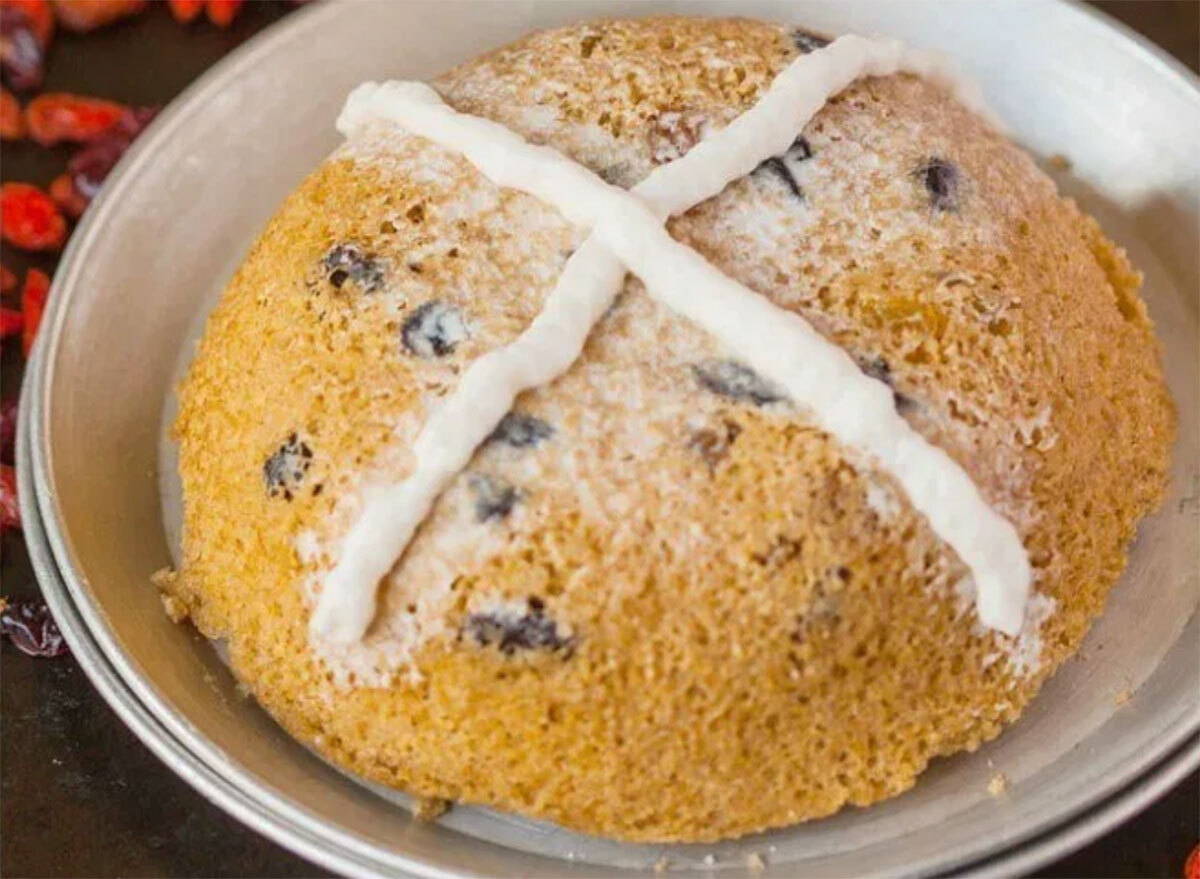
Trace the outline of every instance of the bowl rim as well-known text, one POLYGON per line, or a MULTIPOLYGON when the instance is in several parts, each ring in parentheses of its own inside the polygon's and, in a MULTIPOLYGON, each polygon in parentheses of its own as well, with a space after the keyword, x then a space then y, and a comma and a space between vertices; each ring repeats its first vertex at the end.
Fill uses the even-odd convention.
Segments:
MULTIPOLYGON (((214 96, 218 84, 229 80, 284 44, 319 30, 326 19, 343 13, 332 3, 303 9, 248 41, 210 68, 173 100, 118 164, 64 251, 39 339, 25 376, 18 432, 19 492, 33 566, 47 601, 84 671, 105 699, 150 750, 205 797, 281 846, 328 868, 357 875, 393 875, 396 869, 431 878, 457 875, 425 861, 381 850, 350 832, 336 828, 226 758, 144 679, 130 662, 109 626, 60 525, 63 519, 54 485, 49 417, 55 363, 51 355, 59 348, 70 296, 81 287, 87 249, 105 230, 107 216, 154 150, 214 96)), ((1200 712, 1178 716, 1156 748, 1101 785, 1067 803, 1054 820, 968 851, 955 850, 913 865, 920 874, 949 871, 983 875, 1004 875, 1033 869, 1088 842, 1153 801, 1200 764, 1200 712)), ((1079 24, 1130 44, 1128 49, 1200 108, 1200 78, 1143 36, 1079 0, 1049 0, 1061 10, 1075 14, 1079 24)))

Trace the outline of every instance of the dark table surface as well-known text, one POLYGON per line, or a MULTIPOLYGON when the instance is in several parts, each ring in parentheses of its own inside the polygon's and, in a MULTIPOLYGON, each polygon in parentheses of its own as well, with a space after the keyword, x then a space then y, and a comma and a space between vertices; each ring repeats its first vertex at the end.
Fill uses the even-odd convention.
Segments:
MULTIPOLYGON (((6 640, 0 650, 0 871, 4 876, 324 876, 329 874, 241 826, 173 775, 119 722, 71 658, 35 659, 20 654, 6 640)), ((137 104, 164 104, 221 56, 288 12, 286 5, 251 3, 227 32, 202 23, 185 29, 174 23, 161 3, 140 17, 86 36, 59 35, 50 56, 46 89, 101 95, 137 104)), ((1194 774, 1140 815, 1085 848, 1040 871, 1042 876, 1181 876, 1185 857, 1200 838, 1200 776, 1194 774)), ((1095 4, 1157 42, 1195 71, 1200 65, 1200 2, 1192 1, 1129 0, 1095 4)), ((43 149, 23 142, 4 144, 0 177, 46 184, 61 170, 69 149, 43 149)), ((5 597, 34 598, 38 592, 18 533, 4 535, 0 572, 5 597)), ((5 399, 15 395, 21 376, 20 346, 7 345, 0 374, 5 399)), ((23 255, 4 247, 3 264, 20 272, 32 265, 51 271, 53 259, 23 255)))

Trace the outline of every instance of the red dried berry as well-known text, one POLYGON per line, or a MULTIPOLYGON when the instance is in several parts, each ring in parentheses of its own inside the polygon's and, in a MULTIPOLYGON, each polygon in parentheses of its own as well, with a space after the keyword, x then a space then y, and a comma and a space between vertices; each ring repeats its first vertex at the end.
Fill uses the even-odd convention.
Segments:
POLYGON ((168 0, 168 6, 174 18, 181 23, 189 23, 196 19, 204 10, 205 6, 205 0, 168 0))
POLYGON ((37 251, 58 250, 66 239, 66 222, 49 196, 37 187, 23 183, 5 183, 0 186, 0 238, 18 248, 37 251))
POLYGON ((54 658, 67 654, 70 650, 46 604, 41 601, 17 601, 11 603, 3 602, 3 608, 0 612, 0 631, 7 635, 15 647, 31 657, 54 658))
POLYGON ((44 59, 45 47, 39 40, 36 29, 27 14, 15 6, 4 4, 0 6, 0 70, 6 83, 15 91, 26 91, 38 88, 44 79, 44 59))
POLYGON ((9 528, 21 529, 21 519, 17 493, 16 473, 15 468, 6 464, 0 464, 0 533, 9 528))
POLYGON ((130 109, 110 132, 95 140, 75 154, 68 162, 67 171, 78 194, 88 202, 94 198, 104 180, 132 142, 158 113, 157 108, 139 107, 130 109))
POLYGON ((20 10, 27 18, 40 46, 44 51, 49 45, 55 29, 55 20, 53 11, 48 0, 0 0, 0 5, 8 6, 20 10))
POLYGON ((207 17, 212 24, 224 28, 230 25, 242 7, 244 0, 207 0, 206 7, 207 17))
POLYGON ((25 126, 20 105, 15 96, 5 89, 0 89, 0 138, 7 140, 16 140, 25 137, 25 126))
POLYGON ((1185 879, 1200 879, 1200 843, 1192 849, 1192 850, 1185 863, 1183 874, 1185 879))
POLYGON ((34 98, 25 108, 25 119, 30 137, 43 146, 48 146, 63 141, 85 142, 93 140, 112 130, 130 110, 124 106, 115 102, 65 93, 45 93, 34 98))
POLYGON ((14 460, 15 444, 18 414, 18 404, 16 399, 0 401, 0 462, 7 464, 12 464, 14 460))
POLYGON ((14 289, 17 284, 17 277, 12 271, 0 264, 0 292, 7 293, 14 289))
POLYGON ((141 12, 147 5, 146 0, 53 0, 53 6, 59 22, 70 30, 78 32, 88 31, 102 27, 121 19, 141 12))
POLYGON ((5 306, 0 306, 0 339, 4 339, 22 333, 25 322, 24 316, 22 312, 5 306))
POLYGON ((64 215, 72 219, 78 219, 85 211, 90 201, 81 194, 69 174, 62 174, 52 181, 48 190, 51 197, 64 215))
POLYGON ((22 348, 25 358, 29 357, 38 331, 50 288, 50 278, 43 272, 36 269, 29 269, 22 292, 22 310, 24 317, 24 324, 22 334, 22 348))

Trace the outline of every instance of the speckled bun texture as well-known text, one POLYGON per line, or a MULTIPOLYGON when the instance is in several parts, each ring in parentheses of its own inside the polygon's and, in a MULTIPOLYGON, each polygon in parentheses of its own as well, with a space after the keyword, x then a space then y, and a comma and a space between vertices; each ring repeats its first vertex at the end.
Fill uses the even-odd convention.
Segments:
MULTIPOLYGON (((977 624, 966 568, 909 506, 894 480, 828 437, 705 334, 653 302, 634 278, 592 335, 582 359, 552 386, 529 393, 442 499, 381 591, 377 620, 361 646, 311 645, 306 630, 313 597, 366 493, 411 471, 411 444, 425 418, 475 357, 511 340, 531 321, 583 234, 534 197, 495 188, 458 156, 381 126, 339 149, 283 204, 223 294, 183 386, 177 430, 186 510, 180 572, 164 584, 169 604, 211 637, 227 639, 234 669, 260 702, 299 739, 351 771, 418 795, 490 805, 623 840, 714 840, 827 815, 847 804, 865 805, 907 790, 932 757, 975 748, 1016 718, 1047 677, 1075 651, 1123 567, 1136 524, 1162 497, 1174 421, 1136 271, 1089 217, 1061 197, 1029 157, 932 85, 907 75, 860 81, 827 104, 790 151, 669 224, 671 231, 735 279, 806 318, 894 388, 902 414, 970 473, 990 503, 1019 527, 1038 575, 1023 634, 1006 639, 977 624)), ((592 22, 532 36, 453 70, 434 83, 454 107, 494 119, 628 187, 746 109, 813 36, 750 20, 655 19, 592 22)))

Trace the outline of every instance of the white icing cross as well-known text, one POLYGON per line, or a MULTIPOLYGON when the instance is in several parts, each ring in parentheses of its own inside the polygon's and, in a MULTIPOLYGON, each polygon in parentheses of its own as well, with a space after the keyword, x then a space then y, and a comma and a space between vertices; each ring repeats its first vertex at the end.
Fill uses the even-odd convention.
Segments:
POLYGON ((968 475, 949 455, 925 441, 896 411, 891 388, 863 373, 848 354, 816 332, 805 320, 729 278, 667 232, 664 221, 713 196, 770 157, 783 153, 829 98, 862 76, 911 72, 941 83, 969 108, 991 119, 975 87, 955 76, 938 54, 907 50, 897 41, 844 36, 824 48, 798 58, 776 78, 758 104, 679 159, 657 169, 630 192, 613 186, 552 148, 532 145, 498 123, 454 112, 429 85, 414 82, 366 83, 351 93, 338 124, 347 136, 372 123, 393 124, 461 154, 496 185, 525 191, 556 207, 571 223, 592 228, 592 234, 570 259, 540 314, 516 340, 473 361, 455 390, 429 418, 414 444, 417 467, 405 481, 373 491, 344 540, 337 564, 325 579, 310 624, 311 636, 340 644, 360 640, 375 615, 376 591, 439 496, 509 410, 519 392, 553 381, 579 357, 589 332, 620 291, 626 270, 639 276, 651 296, 717 337, 737 358, 779 386, 827 432, 872 459, 898 479, 911 503, 969 567, 976 587, 976 609, 982 624, 1013 636, 1020 632, 1031 582, 1030 564, 1015 527, 989 507, 968 475))

